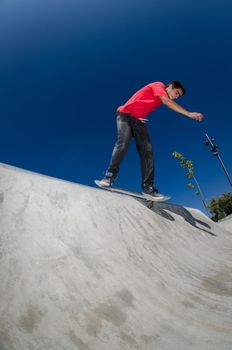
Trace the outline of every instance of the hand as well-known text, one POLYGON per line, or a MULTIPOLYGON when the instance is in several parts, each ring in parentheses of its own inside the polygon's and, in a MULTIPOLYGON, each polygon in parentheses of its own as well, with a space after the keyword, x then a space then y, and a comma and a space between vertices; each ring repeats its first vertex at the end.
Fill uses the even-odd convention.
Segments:
POLYGON ((189 117, 198 121, 202 121, 204 117, 203 114, 195 112, 191 112, 190 114, 189 112, 189 117))

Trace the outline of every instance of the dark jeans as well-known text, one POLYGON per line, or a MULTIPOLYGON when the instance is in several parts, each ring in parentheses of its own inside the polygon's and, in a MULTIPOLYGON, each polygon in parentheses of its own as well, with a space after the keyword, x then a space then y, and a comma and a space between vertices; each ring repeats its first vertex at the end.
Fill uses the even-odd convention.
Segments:
POLYGON ((117 115, 116 123, 117 121, 117 129, 118 133, 117 137, 117 141, 113 150, 111 161, 106 173, 106 176, 112 177, 114 179, 116 178, 119 171, 119 167, 124 158, 128 148, 131 138, 134 137, 136 145, 140 158, 141 165, 142 185, 143 189, 148 187, 153 186, 154 178, 154 166, 152 146, 148 132, 146 124, 135 118, 129 115, 121 113, 117 115))

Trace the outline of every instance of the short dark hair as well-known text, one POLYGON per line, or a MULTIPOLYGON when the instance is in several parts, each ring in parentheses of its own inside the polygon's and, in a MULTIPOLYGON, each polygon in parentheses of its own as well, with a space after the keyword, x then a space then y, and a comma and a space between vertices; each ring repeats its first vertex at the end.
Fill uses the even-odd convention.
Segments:
POLYGON ((168 84, 166 87, 170 86, 171 84, 173 88, 180 88, 182 91, 184 96, 185 92, 185 89, 181 82, 174 80, 169 83, 168 84))

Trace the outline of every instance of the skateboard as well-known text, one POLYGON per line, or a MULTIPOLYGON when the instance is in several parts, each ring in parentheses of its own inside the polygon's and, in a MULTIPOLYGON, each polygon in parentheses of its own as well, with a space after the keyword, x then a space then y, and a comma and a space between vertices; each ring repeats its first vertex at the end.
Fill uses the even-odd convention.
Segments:
POLYGON ((130 196, 138 198, 141 198, 149 201, 160 202, 164 202, 171 199, 171 197, 165 195, 163 199, 157 199, 154 197, 147 195, 143 194, 140 192, 136 192, 118 187, 114 186, 108 186, 110 187, 102 186, 100 185, 100 181, 98 180, 96 180, 94 181, 96 185, 105 190, 112 192, 119 193, 130 196))

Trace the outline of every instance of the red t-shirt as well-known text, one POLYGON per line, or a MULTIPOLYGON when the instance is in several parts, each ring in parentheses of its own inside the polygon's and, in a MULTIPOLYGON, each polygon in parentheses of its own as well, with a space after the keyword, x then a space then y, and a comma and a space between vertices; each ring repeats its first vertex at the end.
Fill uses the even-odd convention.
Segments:
POLYGON ((124 105, 118 107, 117 112, 121 112, 124 113, 129 114, 135 118, 143 120, 149 113, 153 111, 160 106, 162 102, 159 96, 168 96, 166 90, 166 86, 161 82, 155 82, 147 85, 141 89, 136 92, 124 105))

